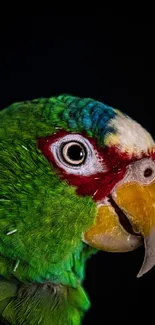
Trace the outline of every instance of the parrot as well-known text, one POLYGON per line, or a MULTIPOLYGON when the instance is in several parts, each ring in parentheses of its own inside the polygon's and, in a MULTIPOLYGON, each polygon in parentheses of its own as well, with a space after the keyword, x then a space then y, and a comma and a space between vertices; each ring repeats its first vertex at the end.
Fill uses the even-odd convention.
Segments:
POLYGON ((145 246, 144 260, 137 276, 139 278, 155 266, 155 144, 152 135, 137 121, 118 108, 111 106, 91 97, 83 97, 62 93, 55 96, 36 98, 12 103, 0 110, 0 320, 5 324, 28 325, 80 325, 91 306, 91 301, 84 287, 84 282, 86 275, 87 260, 100 251, 112 253, 126 253, 137 249, 141 246, 145 246))

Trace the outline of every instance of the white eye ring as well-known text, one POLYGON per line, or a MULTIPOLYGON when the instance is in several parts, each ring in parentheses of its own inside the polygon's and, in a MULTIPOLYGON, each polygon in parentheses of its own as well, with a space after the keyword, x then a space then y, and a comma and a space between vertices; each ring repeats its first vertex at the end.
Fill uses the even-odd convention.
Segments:
POLYGON ((86 150, 84 146, 80 143, 76 141, 73 141, 65 143, 62 146, 61 151, 62 159, 63 157, 64 161, 70 165, 77 166, 81 165, 85 161, 86 157, 86 150))
POLYGON ((95 150, 91 143, 90 143, 88 139, 79 134, 69 134, 59 139, 50 146, 50 149, 55 159, 57 166, 65 170, 66 173, 71 174, 87 176, 95 174, 100 172, 104 172, 108 170, 103 160, 103 158, 99 157, 97 150, 95 150), (80 159, 71 159, 71 157, 67 155, 68 151, 73 145, 78 145, 81 150, 81 157, 78 158, 80 159))

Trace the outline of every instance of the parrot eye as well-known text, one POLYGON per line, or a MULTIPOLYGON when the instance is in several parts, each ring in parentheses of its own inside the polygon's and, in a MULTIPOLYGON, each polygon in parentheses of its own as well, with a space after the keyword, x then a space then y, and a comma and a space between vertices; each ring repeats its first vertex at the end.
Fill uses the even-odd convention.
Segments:
POLYGON ((62 168, 66 172, 69 174, 73 174, 86 176, 98 173, 99 172, 104 172, 108 170, 103 160, 103 157, 100 157, 97 150, 93 146, 88 139, 79 134, 68 134, 58 139, 50 145, 49 149, 51 152, 58 167, 62 168))
POLYGON ((80 165, 85 162, 86 156, 86 150, 83 144, 79 143, 75 141, 71 141, 73 142, 64 143, 62 146, 61 152, 62 156, 66 162, 72 165, 80 165))

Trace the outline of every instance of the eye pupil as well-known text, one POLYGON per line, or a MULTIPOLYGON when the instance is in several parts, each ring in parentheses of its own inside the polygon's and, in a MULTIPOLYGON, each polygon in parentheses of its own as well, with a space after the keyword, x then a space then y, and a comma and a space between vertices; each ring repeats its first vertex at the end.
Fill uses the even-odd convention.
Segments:
POLYGON ((146 170, 145 168, 144 175, 146 177, 147 177, 151 176, 153 172, 151 168, 147 168, 146 170))
POLYGON ((67 154, 70 159, 73 160, 81 160, 81 159, 84 155, 84 153, 82 149, 79 145, 73 145, 69 147, 68 150, 67 154))
POLYGON ((70 142, 66 143, 62 146, 62 156, 64 160, 67 164, 79 166, 80 165, 83 163, 86 157, 86 153, 85 148, 82 144, 78 143, 74 142, 70 142))

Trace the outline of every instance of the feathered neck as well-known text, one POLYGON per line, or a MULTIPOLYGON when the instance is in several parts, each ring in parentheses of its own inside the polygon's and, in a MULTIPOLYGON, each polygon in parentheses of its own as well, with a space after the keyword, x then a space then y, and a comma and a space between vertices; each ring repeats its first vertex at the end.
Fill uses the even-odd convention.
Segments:
POLYGON ((1 317, 10 324, 14 324, 19 325, 23 324, 42 325, 64 325, 80 325, 84 316, 86 311, 90 308, 90 301, 82 285, 84 278, 86 260, 96 251, 83 244, 82 243, 80 251, 74 253, 72 257, 72 267, 65 271, 71 281, 65 284, 55 281, 47 280, 41 283, 37 282, 21 281, 12 276, 8 278, 0 277, 0 309, 1 317))

